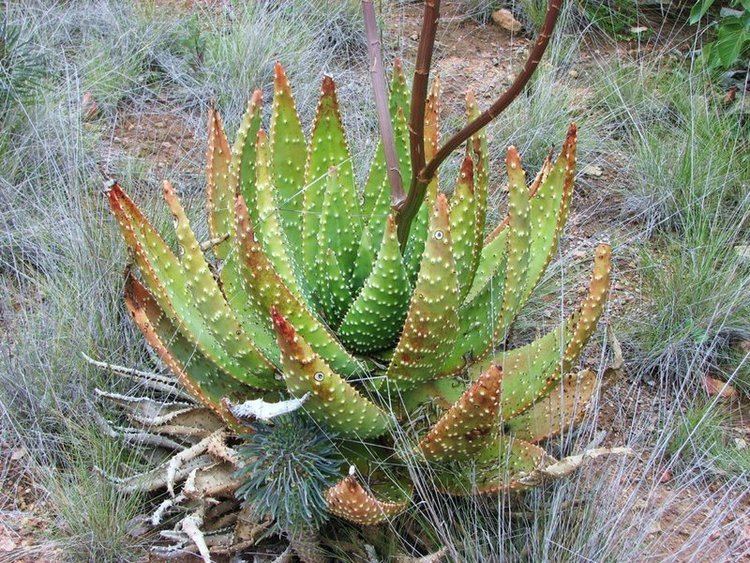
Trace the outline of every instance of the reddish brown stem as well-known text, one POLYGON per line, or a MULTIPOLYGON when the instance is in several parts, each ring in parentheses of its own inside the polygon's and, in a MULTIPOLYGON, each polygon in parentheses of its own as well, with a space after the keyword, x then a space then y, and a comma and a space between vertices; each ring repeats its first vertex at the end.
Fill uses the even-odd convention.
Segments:
MULTIPOLYGON (((440 0, 425 0, 424 5, 422 26, 412 86, 409 130, 410 138, 410 156, 413 171, 421 171, 425 164, 424 131, 425 108, 431 64, 439 16, 440 0)), ((397 205, 402 206, 405 201, 399 201, 397 205)))
POLYGON ((425 167, 414 168, 410 189, 402 205, 397 206, 399 228, 398 229, 399 238, 402 242, 408 235, 411 223, 422 203, 427 186, 445 159, 464 142, 483 128, 500 114, 520 95, 538 66, 547 47, 558 18, 563 0, 550 0, 544 23, 541 29, 524 67, 512 84, 488 109, 447 140, 425 167))
POLYGON ((369 54, 370 70, 380 134, 386 162, 387 175, 391 190, 391 200, 394 205, 404 200, 405 194, 396 152, 393 127, 388 106, 388 95, 380 41, 375 12, 372 0, 362 0, 362 7, 369 54))

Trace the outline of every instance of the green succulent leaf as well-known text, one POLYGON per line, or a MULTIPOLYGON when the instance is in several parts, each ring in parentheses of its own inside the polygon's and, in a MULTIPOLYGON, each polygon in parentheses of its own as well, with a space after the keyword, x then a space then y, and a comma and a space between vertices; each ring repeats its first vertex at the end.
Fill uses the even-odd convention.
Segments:
POLYGON ((334 167, 338 170, 337 195, 337 205, 339 210, 348 220, 340 235, 342 247, 346 250, 342 253, 342 269, 349 273, 353 268, 361 237, 362 221, 351 156, 340 115, 333 78, 326 76, 323 81, 322 92, 313 127, 306 165, 305 182, 302 247, 305 269, 309 279, 316 274, 316 261, 318 257, 318 237, 323 209, 329 168, 334 167))
POLYGON ((495 329, 495 334, 501 341, 505 339, 505 334, 520 309, 523 302, 525 282, 527 277, 530 254, 529 242, 531 238, 529 216, 529 196, 525 180, 525 173, 522 167, 518 153, 514 147, 509 147, 506 159, 506 167, 508 175, 508 211, 509 221, 507 241, 504 294, 503 304, 499 322, 495 329))
POLYGON ((304 410, 317 421, 342 437, 347 437, 364 439, 380 436, 386 431, 389 423, 387 415, 330 368, 286 319, 273 308, 271 313, 282 357, 284 380, 292 396, 299 398, 308 397, 304 404, 304 410))
MULTIPOLYGON (((477 270, 483 246, 484 233, 486 220, 489 184, 489 168, 488 161, 489 157, 486 130, 482 129, 473 136, 467 144, 467 154, 472 157, 474 165, 474 175, 475 225, 474 246, 472 252, 472 264, 469 270, 469 278, 466 284, 470 289, 472 287, 474 274, 477 270)), ((467 93, 466 101, 467 111, 467 122, 471 122, 480 115, 474 94, 471 90, 467 93)))
MULTIPOLYGON (((241 271, 248 292, 257 310, 270 312, 274 308, 292 323, 300 334, 332 368, 348 377, 356 374, 361 375, 365 373, 364 366, 351 356, 323 323, 298 299, 277 274, 257 241, 247 208, 242 198, 238 197, 236 202, 237 246, 236 250, 241 260, 241 271)), ((272 320, 267 316, 269 326, 272 320)))
POLYGON ((534 469, 554 463, 555 460, 542 449, 537 446, 505 434, 500 434, 496 440, 476 455, 472 460, 438 466, 435 470, 435 478, 438 488, 450 494, 463 496, 467 495, 495 493, 499 491, 520 491, 529 487, 520 480, 534 469))
POLYGON ((389 348, 396 343, 407 313, 411 291, 401 255, 393 216, 389 216, 376 262, 364 286, 346 315, 338 331, 343 343, 357 353, 364 354, 389 348))
POLYGON ((478 375, 491 364, 502 366, 504 375, 503 390, 501 398, 501 418, 505 421, 510 420, 532 407, 536 402, 545 397, 558 385, 562 374, 567 373, 578 359, 585 344, 592 335, 605 303, 609 286, 611 251, 609 245, 603 244, 596 249, 592 274, 588 294, 577 311, 558 327, 531 343, 507 352, 501 352, 490 358, 473 366, 470 373, 478 375))
POLYGON ((571 373, 562 378, 559 386, 552 390, 548 396, 536 403, 525 412, 507 421, 507 429, 516 437, 531 443, 537 443, 558 434, 566 428, 579 422, 597 389, 597 374, 589 369, 576 373, 571 373))
MULTIPOLYGON (((270 150, 272 173, 281 224, 290 248, 297 249, 301 247, 304 206, 305 167, 301 157, 307 150, 307 143, 297 111, 291 88, 282 66, 278 62, 275 66, 274 93, 270 127, 270 150)), ((247 194, 243 193, 247 202, 247 194)))
MULTIPOLYGON (((228 239, 233 233, 233 202, 236 188, 230 177, 230 165, 232 154, 224 130, 220 115, 212 107, 209 111, 208 126, 207 171, 207 201, 209 233, 214 240, 228 239)), ((214 253, 220 258, 225 258, 229 250, 229 244, 225 241, 214 246, 214 253)))
POLYGON ((256 175, 254 200, 255 206, 255 214, 250 210, 250 215, 253 222, 255 234, 265 253, 278 275, 289 289, 298 297, 302 297, 307 301, 306 295, 297 280, 303 278, 301 272, 296 271, 295 266, 287 251, 288 245, 285 234, 281 227, 277 201, 278 192, 275 191, 271 176, 271 169, 272 161, 267 137, 264 131, 260 130, 257 135, 256 148, 256 162, 255 171, 256 175))
POLYGON ((235 402, 260 396, 260 392, 230 377, 221 377, 221 373, 217 366, 198 351, 194 344, 184 337, 159 306, 151 293, 128 271, 124 290, 126 307, 151 347, 176 376, 191 395, 219 416, 230 426, 237 427, 237 422, 221 401, 225 398, 235 402))
POLYGON ((331 248, 326 248, 319 259, 319 272, 318 285, 319 289, 318 296, 321 308, 328 325, 335 330, 339 327, 344 316, 348 311, 353 299, 349 279, 342 270, 337 257, 331 248))
MULTIPOLYGON (((182 250, 181 264, 185 274, 185 289, 193 296, 193 300, 204 319, 207 327, 230 357, 236 362, 240 369, 255 373, 268 374, 271 366, 241 328, 225 299, 207 263, 176 193, 169 182, 164 182, 164 197, 174 217, 176 236, 182 250)), ((264 383, 273 387, 273 381, 267 374, 264 383)), ((261 382, 246 381, 256 385, 261 382)), ((234 375, 242 379, 242 376, 234 375)))
MULTIPOLYGON (((220 310, 218 316, 214 317, 208 308, 200 309, 206 303, 199 303, 194 294, 189 288, 188 272, 177 257, 117 183, 108 190, 110 206, 120 225, 122 234, 130 248, 149 289, 159 305, 179 327, 185 337, 190 338, 202 353, 227 374, 249 384, 262 388, 274 386, 272 365, 252 346, 233 355, 223 346, 228 342, 237 352, 236 344, 227 333, 227 327, 232 321, 220 310)), ((205 286, 199 289, 216 302, 221 296, 214 293, 215 286, 205 285, 206 278, 202 278, 200 282, 205 286)), ((200 262, 192 262, 196 268, 200 267, 200 262)))
POLYGON ((572 196, 576 162, 577 130, 574 124, 569 130, 560 154, 553 166, 547 170, 543 167, 544 176, 537 178, 532 186, 533 196, 530 200, 529 212, 530 229, 528 270, 521 303, 525 304, 549 264, 557 249, 558 242, 566 221, 572 196))
POLYGON ((456 187, 450 202, 450 221, 453 244, 453 251, 459 286, 459 297, 462 302, 470 288, 474 265, 474 253, 476 246, 476 201, 474 191, 474 168, 471 156, 466 156, 460 170, 456 187))
MULTIPOLYGON (((424 200, 411 226, 404 253, 405 264, 412 284, 416 281, 425 247, 430 211, 438 194, 439 176, 436 172, 433 179, 427 187, 424 200)), ((439 96, 440 82, 437 76, 432 85, 430 93, 426 102, 425 111, 424 146, 426 159, 431 159, 438 150, 439 132, 439 96)))
POLYGON ((422 262, 402 334, 387 372, 388 379, 397 383, 399 389, 407 389, 427 380, 435 378, 457 336, 457 326, 458 292, 457 279, 453 258, 447 199, 440 193, 430 214, 429 230, 422 262))
MULTIPOLYGON (((241 194, 247 203, 254 221, 259 222, 256 181, 257 177, 256 171, 257 151, 257 138, 260 131, 262 118, 262 94, 260 90, 256 90, 250 100, 237 132, 233 146, 230 167, 231 202, 229 202, 231 209, 225 215, 232 220, 231 228, 227 231, 230 236, 234 236, 234 199, 237 193, 241 194)), ((226 260, 228 248, 224 247, 224 252, 220 257, 226 260)), ((231 248, 231 242, 227 245, 231 248)))
POLYGON ((499 428, 498 415, 502 381, 502 369, 491 364, 488 369, 470 386, 458 400, 438 421, 420 442, 420 448, 426 459, 431 462, 448 460, 457 461, 469 459, 492 444, 499 428))

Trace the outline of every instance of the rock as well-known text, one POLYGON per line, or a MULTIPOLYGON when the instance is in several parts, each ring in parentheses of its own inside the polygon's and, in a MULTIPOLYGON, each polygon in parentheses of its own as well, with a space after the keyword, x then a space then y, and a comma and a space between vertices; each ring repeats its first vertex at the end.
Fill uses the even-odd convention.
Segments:
POLYGON ((631 27, 630 32, 637 35, 646 32, 650 28, 646 27, 631 27))
POLYGON ((703 385, 706 392, 709 396, 716 396, 725 399, 732 399, 737 397, 738 393, 734 387, 728 383, 713 377, 706 375, 703 378, 703 385))
POLYGON ((85 92, 82 98, 81 103, 81 107, 82 117, 83 121, 90 121, 98 117, 100 113, 99 107, 91 92, 85 92))
POLYGON ((501 27, 511 32, 516 33, 521 31, 523 26, 512 14, 510 10, 506 9, 499 9, 492 13, 492 20, 501 27))
POLYGON ((584 175, 588 176, 599 177, 603 175, 603 170, 599 165, 590 164, 585 166, 581 172, 584 175))
POLYGON ((576 78, 578 78, 579 74, 578 70, 572 69, 568 72, 568 76, 575 79, 576 78))
POLYGON ((420 36, 416 33, 413 33, 410 37, 411 40, 414 41, 418 41, 419 37, 420 36))
POLYGON ((746 449, 748 446, 748 444, 746 440, 740 437, 735 437, 734 440, 735 445, 737 449, 742 450, 746 449))

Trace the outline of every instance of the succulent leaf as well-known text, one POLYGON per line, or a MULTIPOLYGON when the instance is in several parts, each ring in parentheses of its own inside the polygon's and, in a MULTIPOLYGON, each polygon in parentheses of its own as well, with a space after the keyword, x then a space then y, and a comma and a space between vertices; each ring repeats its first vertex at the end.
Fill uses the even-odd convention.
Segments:
MULTIPOLYGON (((231 251, 222 265, 219 277, 226 303, 230 304, 235 315, 243 330, 262 353, 268 359, 278 368, 278 350, 274 336, 267 321, 265 313, 257 308, 246 288, 246 284, 241 270, 242 266, 239 254, 235 251, 231 251)), ((236 249, 236 243, 232 241, 232 250, 236 249)))
POLYGON ((595 248, 594 264, 590 281, 588 293, 571 323, 575 325, 572 331, 572 338, 568 344, 563 359, 566 372, 570 368, 580 355, 585 345, 594 331, 605 306, 610 285, 611 263, 611 246, 606 243, 601 243, 595 248))
MULTIPOLYGON (((439 175, 437 172, 433 179, 427 187, 424 200, 412 224, 404 253, 405 264, 411 281, 415 284, 424 251, 430 212, 438 192, 439 175)), ((432 85, 425 107, 425 122, 424 143, 426 160, 430 158, 438 151, 439 129, 439 96, 440 82, 437 76, 432 85)))
MULTIPOLYGON (((302 239, 302 217, 304 209, 305 166, 299 157, 307 152, 307 144, 290 86, 284 70, 280 63, 275 64, 274 93, 270 126, 270 149, 272 173, 281 224, 291 249, 300 248, 302 239)), ((247 195, 243 192, 247 202, 247 195)))
POLYGON ((533 443, 537 443, 557 434, 580 421, 584 414, 586 408, 597 389, 597 374, 589 369, 576 373, 570 373, 562 379, 558 388, 552 390, 549 395, 535 404, 525 412, 507 421, 507 428, 517 438, 533 443))
POLYGON ((375 243, 372 233, 371 224, 368 224, 363 230, 362 236, 351 279, 352 290, 355 295, 360 291, 363 285, 370 274, 376 259, 376 252, 375 243))
MULTIPOLYGON (((473 136, 467 144, 467 154, 471 155, 474 163, 474 184, 475 212, 475 235, 472 256, 473 261, 469 271, 471 276, 467 284, 470 288, 473 284, 473 277, 478 267, 482 249, 487 210, 489 179, 489 167, 488 163, 489 155, 486 130, 482 129, 473 136)), ((477 118, 480 114, 473 91, 469 90, 466 97, 467 115, 467 123, 477 118)))
MULTIPOLYGON (((212 239, 216 240, 228 238, 233 233, 233 202, 236 189, 230 178, 230 164, 232 155, 220 116, 215 108, 209 108, 208 124, 207 173, 207 203, 209 232, 212 239)), ((215 246, 214 251, 219 258, 224 258, 229 251, 229 244, 222 242, 215 246)))
POLYGON ((352 161, 341 118, 333 79, 327 75, 323 80, 322 90, 313 127, 308 153, 305 175, 304 211, 303 218, 303 258, 308 278, 315 275, 318 246, 318 235, 326 190, 328 170, 332 167, 336 167, 338 171, 338 187, 337 202, 342 214, 348 218, 345 230, 340 234, 344 249, 342 267, 347 272, 352 271, 361 238, 362 220, 355 183, 352 161))
POLYGON ((338 331, 343 343, 354 351, 363 354, 385 349, 395 344, 406 316, 411 292, 406 272, 403 264, 396 232, 396 225, 393 216, 389 216, 376 262, 361 291, 347 313, 338 331))
POLYGON ((538 468, 553 464, 555 460, 540 447, 505 434, 500 434, 495 441, 485 448, 470 461, 455 463, 435 470, 437 486, 445 492, 455 495, 487 494, 502 491, 520 491, 529 487, 520 481, 526 475, 538 468))
MULTIPOLYGON (((410 180, 411 162, 409 156, 408 131, 405 126, 408 122, 410 99, 408 89, 400 61, 396 59, 390 86, 389 109, 394 129, 394 138, 402 180, 405 186, 410 180)), ((382 193, 387 191, 390 196, 390 188, 387 178, 387 168, 381 139, 379 139, 374 156, 363 191, 363 215, 366 219, 371 217, 376 204, 382 193)))
POLYGON ((476 203, 474 191, 474 165, 471 157, 467 155, 464 160, 459 173, 457 184, 450 202, 450 222, 454 257, 457 273, 459 289, 459 297, 462 302, 470 288, 473 275, 474 259, 474 253, 476 246, 476 203))
MULTIPOLYGON (((236 203, 237 237, 237 252, 241 259, 241 272, 246 283, 246 288, 252 299, 256 309, 265 312, 275 308, 295 326, 300 335, 306 339, 318 354, 338 372, 348 376, 365 373, 363 366, 345 350, 335 337, 289 289, 275 271, 262 250, 255 236, 247 208, 242 198, 238 197, 236 203)), ((267 317, 270 326, 271 319, 267 317)))
POLYGON ((281 350, 284 380, 291 394, 298 399, 310 393, 303 407, 314 419, 342 437, 350 437, 363 439, 377 437, 384 433, 388 425, 388 419, 385 413, 330 368, 310 346, 288 321, 274 308, 271 312, 279 346, 281 350))
POLYGON ((440 193, 430 214, 430 224, 423 259, 403 330, 387 373, 389 379, 398 383, 399 389, 406 389, 426 380, 434 379, 457 335, 457 323, 458 295, 457 278, 453 260, 447 198, 440 193))
POLYGON ((498 324, 495 329, 495 334, 500 340, 504 340, 506 332, 521 307, 524 294, 523 288, 527 277, 529 257, 530 253, 529 246, 530 234, 529 213, 529 198, 525 180, 525 172, 522 167, 519 155, 515 147, 509 147, 507 152, 506 163, 509 184, 508 207, 509 223, 507 241, 507 256, 503 306, 498 324))
POLYGON ((425 160, 430 160, 437 153, 439 146, 439 104, 441 83, 439 75, 436 75, 431 86, 425 105, 424 143, 425 155, 425 160))
POLYGON ((410 109, 411 95, 403 69, 403 63, 399 58, 395 58, 394 64, 389 101, 390 114, 395 115, 399 109, 402 111, 407 123, 410 117, 410 109))
POLYGON ((464 368, 469 361, 481 359, 490 350, 505 340, 506 333, 522 305, 529 257, 529 200, 525 182, 525 176, 516 148, 509 147, 506 162, 509 181, 508 226, 503 235, 498 237, 486 246, 473 279, 473 285, 459 313, 461 333, 441 372, 452 375, 464 368))
POLYGON ((530 200, 530 219, 531 234, 529 242, 529 255, 528 272, 522 302, 525 303, 541 277, 557 249, 557 245, 566 221, 570 202, 572 196, 576 162, 577 130, 575 125, 571 125, 559 156, 551 168, 544 167, 532 186, 533 196, 530 200))
POLYGON ((361 525, 375 525, 384 522, 403 511, 408 506, 408 501, 392 502, 379 500, 365 490, 354 475, 349 475, 327 491, 326 496, 329 511, 340 517, 361 525))
POLYGON ((420 442, 420 448, 428 462, 445 460, 458 461, 468 459, 486 448, 493 442, 498 430, 498 414, 503 373, 498 366, 491 366, 469 387, 459 399, 438 421, 420 442))
POLYGON ((222 398, 236 400, 259 395, 259 392, 230 377, 221 377, 216 365, 200 353, 191 342, 184 337, 163 311, 145 287, 129 272, 125 284, 125 305, 151 347, 176 376, 193 397, 198 400, 232 426, 237 426, 236 420, 222 404, 222 398))
POLYGON ((342 271, 338 258, 332 249, 323 247, 322 255, 319 259, 318 298, 320 305, 327 323, 332 329, 337 330, 349 308, 353 298, 349 280, 346 274, 342 271))
POLYGON ((304 279, 301 272, 297 271, 293 262, 287 251, 288 244, 280 223, 277 197, 271 177, 271 167, 272 163, 267 134, 261 129, 257 134, 256 149, 255 148, 256 160, 255 171, 256 175, 254 200, 255 206, 255 214, 248 205, 256 236, 274 269, 289 289, 299 297, 303 297, 307 301, 306 296, 297 280, 304 279))
MULTIPOLYGON (((239 356, 243 363, 229 353, 222 344, 221 338, 228 342, 226 327, 222 323, 227 320, 223 315, 219 318, 206 317, 188 287, 188 272, 168 246, 118 184, 114 184, 108 191, 110 206, 119 223, 122 233, 151 292, 160 306, 180 328, 183 335, 192 340, 202 353, 228 374, 242 381, 258 387, 273 386, 272 367, 253 347, 241 352, 239 356)), ((206 290, 216 299, 212 288, 206 290)))
MULTIPOLYGON (((232 156, 230 166, 230 182, 233 186, 231 197, 231 211, 228 215, 233 220, 229 234, 234 236, 234 199, 237 193, 241 194, 247 203, 255 223, 259 220, 258 213, 256 181, 257 139, 261 127, 262 95, 261 90, 256 90, 250 100, 237 132, 232 149, 232 156)), ((226 258, 226 253, 220 258, 226 258)))
POLYGON ((219 343, 241 368, 253 373, 261 373, 266 375, 264 382, 245 381, 256 386, 260 383, 273 386, 273 380, 268 376, 272 365, 255 346, 241 328, 213 276, 192 230, 188 219, 172 185, 164 181, 164 197, 174 217, 177 239, 183 252, 180 262, 184 269, 186 282, 186 289, 192 296, 209 329, 219 343))
POLYGON ((602 312, 609 287, 609 282, 611 250, 609 245, 603 244, 596 249, 592 274, 588 294, 577 311, 570 316, 568 320, 555 329, 531 343, 507 352, 502 352, 487 360, 473 366, 471 372, 478 373, 491 363, 501 365, 504 373, 503 390, 501 400, 501 416, 503 420, 509 420, 530 408, 538 401, 549 394, 557 385, 563 373, 567 373, 577 360, 585 344, 593 333, 598 319, 602 312))

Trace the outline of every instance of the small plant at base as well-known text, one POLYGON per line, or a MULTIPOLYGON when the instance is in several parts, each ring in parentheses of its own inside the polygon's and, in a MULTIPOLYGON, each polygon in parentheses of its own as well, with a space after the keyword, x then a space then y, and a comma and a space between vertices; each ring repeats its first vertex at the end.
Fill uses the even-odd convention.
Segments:
POLYGON ((235 494, 260 514, 270 516, 282 532, 293 534, 300 531, 315 531, 330 517, 326 509, 325 492, 339 478, 341 467, 345 462, 338 454, 333 441, 335 437, 327 436, 305 421, 306 415, 293 414, 278 417, 273 425, 258 423, 253 424, 251 434, 243 436, 239 452, 246 464, 237 472, 237 477, 243 481, 235 494))

